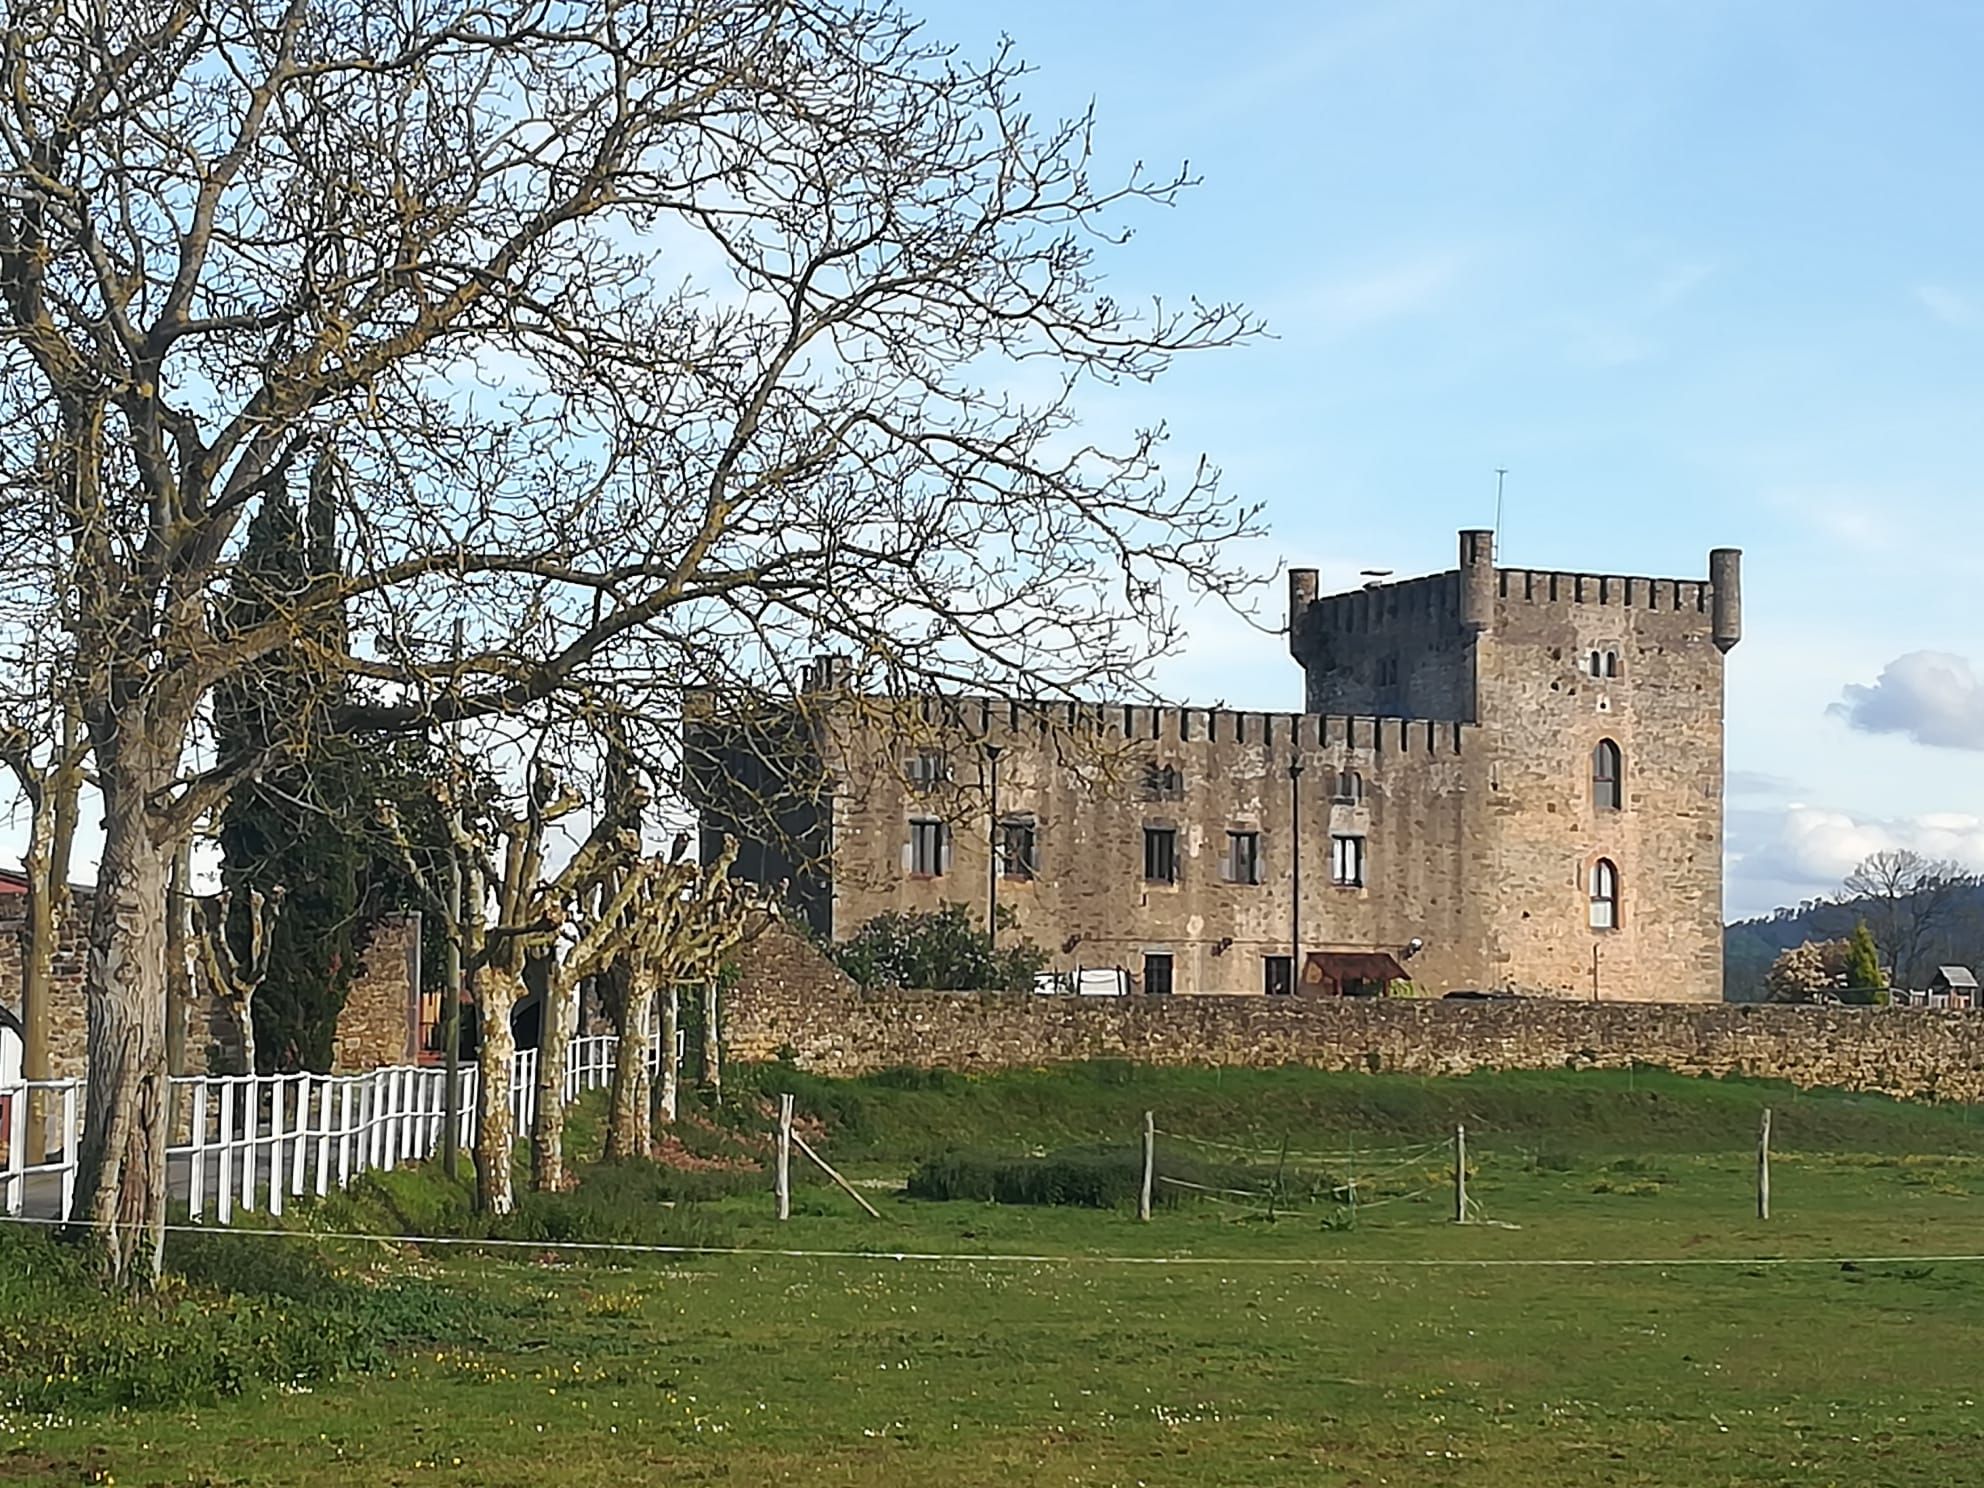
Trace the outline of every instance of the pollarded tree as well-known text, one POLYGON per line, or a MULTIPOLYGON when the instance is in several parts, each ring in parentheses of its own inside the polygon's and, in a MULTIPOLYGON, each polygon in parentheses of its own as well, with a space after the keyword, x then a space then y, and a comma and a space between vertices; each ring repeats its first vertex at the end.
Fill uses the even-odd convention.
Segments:
POLYGON ((1253 525, 1204 469, 1167 486, 1153 429, 1108 445, 1072 432, 1082 386, 1153 378, 1179 353, 1243 340, 1254 327, 1232 307, 1190 301, 1135 310, 1102 289, 1096 263, 1135 207, 1174 201, 1183 177, 1099 179, 1086 118, 1046 125, 1023 111, 1009 53, 976 62, 941 46, 888 4, 859 0, 421 0, 397 8, 304 0, 81 0, 37 9, 0 32, 0 410, 10 437, 0 449, 0 628, 60 629, 103 803, 103 840, 90 934, 90 1073, 77 1205, 114 1278, 151 1275, 162 1245, 165 1197, 164 900, 175 847, 242 782, 278 761, 203 753, 201 724, 220 681, 345 614, 350 636, 316 644, 351 692, 324 727, 405 730, 521 715, 558 730, 605 690, 645 729, 637 748, 666 753, 684 684, 782 685, 793 652, 836 641, 902 688, 924 681, 1041 694, 1130 688, 1174 636, 1178 590, 1235 591, 1221 547, 1253 525), (260 624, 222 628, 215 616, 245 522, 332 444, 346 560, 260 624), (468 622, 459 660, 441 639, 456 616, 468 622))

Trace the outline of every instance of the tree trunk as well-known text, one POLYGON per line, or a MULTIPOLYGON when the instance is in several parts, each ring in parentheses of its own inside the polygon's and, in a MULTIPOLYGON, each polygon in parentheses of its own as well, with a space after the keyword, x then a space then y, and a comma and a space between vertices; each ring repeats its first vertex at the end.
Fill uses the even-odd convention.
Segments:
MULTIPOLYGON (((20 1015, 24 1028, 22 1074, 28 1082, 52 1079, 50 1020, 54 962, 59 933, 57 902, 63 886, 53 873, 54 804, 52 791, 45 785, 32 803, 27 846, 22 862, 27 883, 20 1015)), ((33 1091, 28 1098, 28 1163, 44 1161, 49 1149, 47 1091, 33 1091)))
POLYGON ((657 1105, 660 1120, 672 1125, 677 1118, 679 1105, 679 1078, 680 1010, 679 989, 672 979, 661 993, 662 1001, 660 1076, 657 1105))
POLYGON ((565 1118, 565 1086, 571 1028, 576 1016, 577 986, 568 986, 554 971, 546 971, 542 993, 535 1107, 531 1129, 531 1187, 538 1192, 557 1191, 564 1186, 563 1134, 565 1118))
POLYGON ((717 983, 713 980, 706 984, 704 995, 702 1041, 703 1053, 702 1074, 703 1082, 713 1104, 721 1104, 721 1047, 719 1021, 719 991, 717 983))
POLYGON ((490 1214, 507 1215, 516 1208, 512 1165, 514 1134, 511 1104, 515 1043, 509 1020, 522 989, 516 975, 491 967, 478 974, 480 1047, 479 1052, 478 1108, 475 1150, 479 1209, 490 1214))
POLYGON ((165 784, 165 771, 138 768, 99 751, 104 835, 91 919, 87 990, 88 1082, 76 1211, 102 1255, 109 1278, 118 1285, 155 1281, 162 1259, 166 1198, 165 897, 173 848, 155 842, 146 801, 165 784))
MULTIPOLYGON (((652 1145, 649 1062, 651 1020, 654 1012, 655 988, 647 977, 635 977, 615 1001, 619 1014, 606 1152, 608 1158, 646 1157, 652 1145)), ((617 977, 625 974, 617 969, 611 974, 617 977)))
POLYGON ((187 1074, 186 1049, 193 998, 193 934, 190 876, 190 842, 181 843, 174 854, 168 893, 166 935, 167 1060, 169 1073, 177 1077, 187 1074))

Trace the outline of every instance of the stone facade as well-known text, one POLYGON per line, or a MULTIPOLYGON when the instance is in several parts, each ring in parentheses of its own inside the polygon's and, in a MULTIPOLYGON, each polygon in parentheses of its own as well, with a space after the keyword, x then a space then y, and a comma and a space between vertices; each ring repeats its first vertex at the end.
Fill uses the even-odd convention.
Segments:
MULTIPOLYGON (((347 1072, 409 1062, 413 1058, 418 1001, 420 921, 417 914, 385 920, 376 930, 339 1021, 334 1070, 347 1072)), ((50 1060, 54 1079, 80 1078, 86 1073, 87 1031, 85 1004, 87 889, 72 890, 70 911, 64 916, 50 999, 50 1060)), ((230 1069, 239 1067, 238 1032, 229 1013, 212 997, 197 996, 190 1010, 186 1043, 186 1073, 203 1074, 214 1064, 230 1069)), ((19 896, 0 897, 0 1001, 18 1013, 23 979, 23 904, 19 896)))
POLYGON ((1390 953, 1421 993, 1468 987, 1604 1000, 1721 1000, 1723 654, 1740 636, 1738 555, 1717 549, 1708 580, 1665 580, 1495 568, 1490 533, 1465 532, 1459 568, 1439 575, 1318 598, 1313 570, 1291 574, 1289 646, 1305 673, 1306 713, 961 699, 888 702, 850 692, 824 662, 792 712, 811 727, 760 728, 747 748, 719 729, 691 729, 691 754, 712 762, 699 795, 707 832, 744 840, 736 871, 786 888, 817 930, 843 938, 876 914, 964 902, 982 914, 993 895, 1061 971, 1121 967, 1135 989, 1200 993, 1281 991, 1297 958, 1296 991, 1318 990, 1338 953, 1390 953), (738 800, 775 801, 776 813, 737 809, 738 800), (810 772, 822 785, 810 794, 793 778, 810 772))
POLYGON ((902 1067, 987 1071, 1107 1058, 1169 1066, 1280 1067, 1438 1075, 1493 1069, 1622 1068, 1636 1063, 1689 1074, 1783 1079, 1802 1086, 1863 1090, 1904 1098, 1984 1100, 1984 1020, 1971 1013, 1900 1009, 1580 1002, 1564 999, 1485 1001, 1353 998, 1088 997, 937 993, 864 993, 821 979, 766 981, 747 975, 729 1001, 724 1029, 730 1059, 769 1060, 785 1054, 816 1074, 845 1077, 902 1067))

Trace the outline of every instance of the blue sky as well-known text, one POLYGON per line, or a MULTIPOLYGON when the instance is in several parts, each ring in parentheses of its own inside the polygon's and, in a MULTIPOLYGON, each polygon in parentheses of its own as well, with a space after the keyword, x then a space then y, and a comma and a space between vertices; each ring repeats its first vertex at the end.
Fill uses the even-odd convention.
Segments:
MULTIPOLYGON (((1111 271, 1115 290, 1240 298, 1269 318, 1276 340, 1181 367, 1153 389, 1112 396, 1096 415, 1166 419, 1179 461, 1205 450, 1272 523, 1258 560, 1319 566, 1339 586, 1368 566, 1411 573, 1452 566, 1455 529, 1492 519, 1495 466, 1509 467, 1504 555, 1523 565, 1696 576, 1715 544, 1746 549, 1746 638, 1729 665, 1730 913, 1741 914, 1829 889, 1865 850, 1904 845, 1984 864, 1984 180, 1984 8, 1971 5, 1414 3, 1069 5, 1010 0, 996 7, 924 0, 934 31, 982 47, 1002 28, 1038 68, 1027 98, 1041 115, 1097 104, 1106 162, 1190 163, 1205 181, 1175 212, 1145 215, 1111 271)), ((1198 616, 1188 650, 1159 674, 1168 692, 1244 706, 1294 707, 1299 677, 1280 645, 1215 614, 1198 616)))

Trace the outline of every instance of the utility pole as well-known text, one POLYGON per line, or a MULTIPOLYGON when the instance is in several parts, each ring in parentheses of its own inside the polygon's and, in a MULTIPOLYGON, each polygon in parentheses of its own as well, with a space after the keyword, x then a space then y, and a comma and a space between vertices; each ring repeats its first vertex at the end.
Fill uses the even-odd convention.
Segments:
POLYGON ((987 904, 987 921, 988 943, 996 950, 997 930, 1000 832, 998 785, 998 762, 1002 747, 988 742, 983 746, 988 763, 989 787, 989 814, 987 904))
POLYGON ((1300 783, 1304 767, 1298 754, 1291 759, 1288 768, 1291 786, 1290 802, 1291 920, 1290 993, 1299 994, 1302 973, 1301 870, 1301 806, 1300 783))

